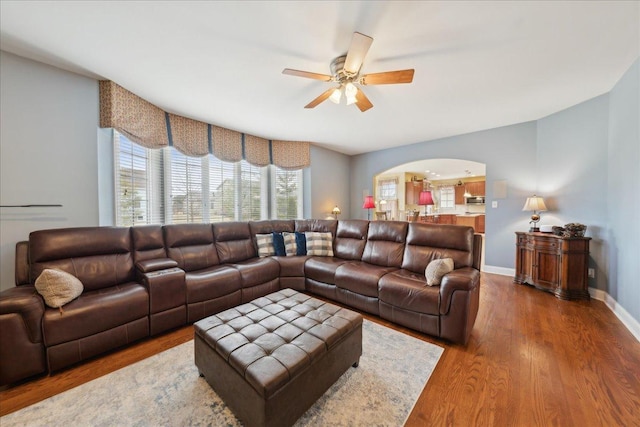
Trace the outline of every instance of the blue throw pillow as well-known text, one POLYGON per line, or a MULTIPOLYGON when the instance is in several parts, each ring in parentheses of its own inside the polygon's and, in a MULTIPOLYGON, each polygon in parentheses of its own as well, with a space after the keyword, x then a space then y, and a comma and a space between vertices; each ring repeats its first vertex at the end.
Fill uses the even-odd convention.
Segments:
POLYGON ((299 232, 295 232, 295 236, 297 248, 296 255, 307 255, 306 242, 306 237, 304 233, 299 232))
POLYGON ((273 237, 273 244, 276 256, 286 256, 285 246, 283 236, 281 233, 274 232, 272 233, 273 237))

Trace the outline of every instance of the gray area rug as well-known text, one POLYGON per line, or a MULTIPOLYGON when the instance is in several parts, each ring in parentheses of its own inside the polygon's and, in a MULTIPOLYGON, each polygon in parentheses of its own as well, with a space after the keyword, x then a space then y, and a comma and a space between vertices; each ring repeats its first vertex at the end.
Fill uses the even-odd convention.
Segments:
MULTIPOLYGON (((194 363, 193 345, 191 341, 8 415, 0 418, 0 426, 55 426, 237 426, 241 425, 222 401, 199 375, 194 363)), ((363 325, 363 354, 358 368, 351 368, 297 421, 296 426, 398 426, 403 425, 442 354, 442 348, 366 320, 363 325)))

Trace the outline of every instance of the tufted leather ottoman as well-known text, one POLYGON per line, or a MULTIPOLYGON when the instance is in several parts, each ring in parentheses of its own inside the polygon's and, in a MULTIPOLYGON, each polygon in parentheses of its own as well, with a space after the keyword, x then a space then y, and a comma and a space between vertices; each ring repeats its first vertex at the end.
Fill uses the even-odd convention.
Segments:
POLYGON ((351 366, 356 366, 362 353, 362 315, 289 289, 285 289, 195 322, 195 363, 202 375, 245 426, 290 426, 351 366))

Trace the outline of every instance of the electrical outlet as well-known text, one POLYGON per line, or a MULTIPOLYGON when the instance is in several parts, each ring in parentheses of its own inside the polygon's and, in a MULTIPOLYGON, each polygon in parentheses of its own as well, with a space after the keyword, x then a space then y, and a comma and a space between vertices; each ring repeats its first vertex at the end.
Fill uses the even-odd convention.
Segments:
POLYGON ((595 269, 593 268, 589 268, 588 271, 588 277, 593 278, 595 278, 595 269))
POLYGON ((492 208, 497 208, 498 206, 498 201, 492 201, 492 205, 491 203, 492 208))

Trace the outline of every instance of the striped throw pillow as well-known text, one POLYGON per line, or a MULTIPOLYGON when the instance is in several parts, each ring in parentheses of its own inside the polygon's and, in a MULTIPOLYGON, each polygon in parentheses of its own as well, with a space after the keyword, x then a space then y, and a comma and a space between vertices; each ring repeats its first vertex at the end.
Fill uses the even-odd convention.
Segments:
POLYGON ((297 248, 296 237, 295 233, 289 232, 283 232, 282 235, 284 240, 284 244, 286 256, 293 256, 297 255, 297 248))
POLYGON ((271 256, 275 255, 275 251, 273 243, 273 238, 272 234, 256 234, 256 241, 258 248, 258 257, 264 257, 271 256))
POLYGON ((329 232, 305 232, 307 255, 324 256, 334 256, 332 245, 332 234, 329 232))

